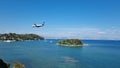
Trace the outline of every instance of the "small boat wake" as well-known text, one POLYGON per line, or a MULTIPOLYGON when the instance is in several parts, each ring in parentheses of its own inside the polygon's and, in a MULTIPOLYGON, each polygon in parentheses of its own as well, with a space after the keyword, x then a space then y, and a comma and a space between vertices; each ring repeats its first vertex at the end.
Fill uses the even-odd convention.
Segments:
POLYGON ((74 58, 67 56, 63 56, 62 59, 63 59, 65 63, 76 63, 80 61, 78 60, 77 60, 74 58))

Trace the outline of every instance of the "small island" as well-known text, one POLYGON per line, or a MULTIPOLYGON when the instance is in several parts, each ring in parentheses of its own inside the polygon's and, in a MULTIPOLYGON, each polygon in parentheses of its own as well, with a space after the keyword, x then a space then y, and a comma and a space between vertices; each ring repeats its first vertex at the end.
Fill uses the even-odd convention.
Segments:
POLYGON ((34 34, 22 34, 10 33, 6 33, 4 34, 0 34, 0 41, 12 42, 13 41, 20 41, 33 40, 44 40, 44 38, 38 35, 34 34))
POLYGON ((83 44, 81 40, 77 39, 69 39, 65 40, 61 40, 57 43, 60 45, 67 46, 76 46, 74 47, 79 46, 83 46, 83 44))

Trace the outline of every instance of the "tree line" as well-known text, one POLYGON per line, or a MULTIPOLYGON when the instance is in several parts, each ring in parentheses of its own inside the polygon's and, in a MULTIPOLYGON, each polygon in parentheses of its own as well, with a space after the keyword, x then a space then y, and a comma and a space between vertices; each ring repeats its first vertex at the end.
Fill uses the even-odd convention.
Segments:
POLYGON ((0 39, 1 41, 10 40, 18 41, 31 40, 43 40, 44 38, 38 35, 34 34, 22 34, 10 33, 6 33, 4 34, 0 34, 0 39))

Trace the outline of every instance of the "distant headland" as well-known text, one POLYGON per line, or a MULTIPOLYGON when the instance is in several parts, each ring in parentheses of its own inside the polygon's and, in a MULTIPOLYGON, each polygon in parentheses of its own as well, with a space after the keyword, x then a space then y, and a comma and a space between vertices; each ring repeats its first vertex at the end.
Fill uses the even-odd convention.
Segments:
POLYGON ((20 41, 33 40, 44 40, 44 38, 38 35, 34 34, 22 34, 10 33, 6 33, 4 34, 0 34, 0 41, 12 42, 13 41, 20 41))
POLYGON ((68 39, 64 40, 60 40, 58 43, 59 45, 66 46, 76 46, 74 47, 79 46, 83 46, 83 44, 81 40, 79 39, 68 39))

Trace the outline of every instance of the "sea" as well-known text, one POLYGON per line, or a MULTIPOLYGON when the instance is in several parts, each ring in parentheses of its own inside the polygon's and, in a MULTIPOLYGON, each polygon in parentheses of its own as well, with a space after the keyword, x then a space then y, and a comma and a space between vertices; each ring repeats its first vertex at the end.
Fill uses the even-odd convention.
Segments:
POLYGON ((83 40, 81 41, 85 44, 87 44, 87 46, 78 47, 74 47, 60 46, 58 43, 59 39, 47 39, 49 40, 33 41, 28 41, 10 42, 0 42, 0 58, 2 58, 6 63, 10 63, 12 68, 14 62, 19 62, 25 65, 26 68, 120 68, 120 41, 118 40, 83 40))

